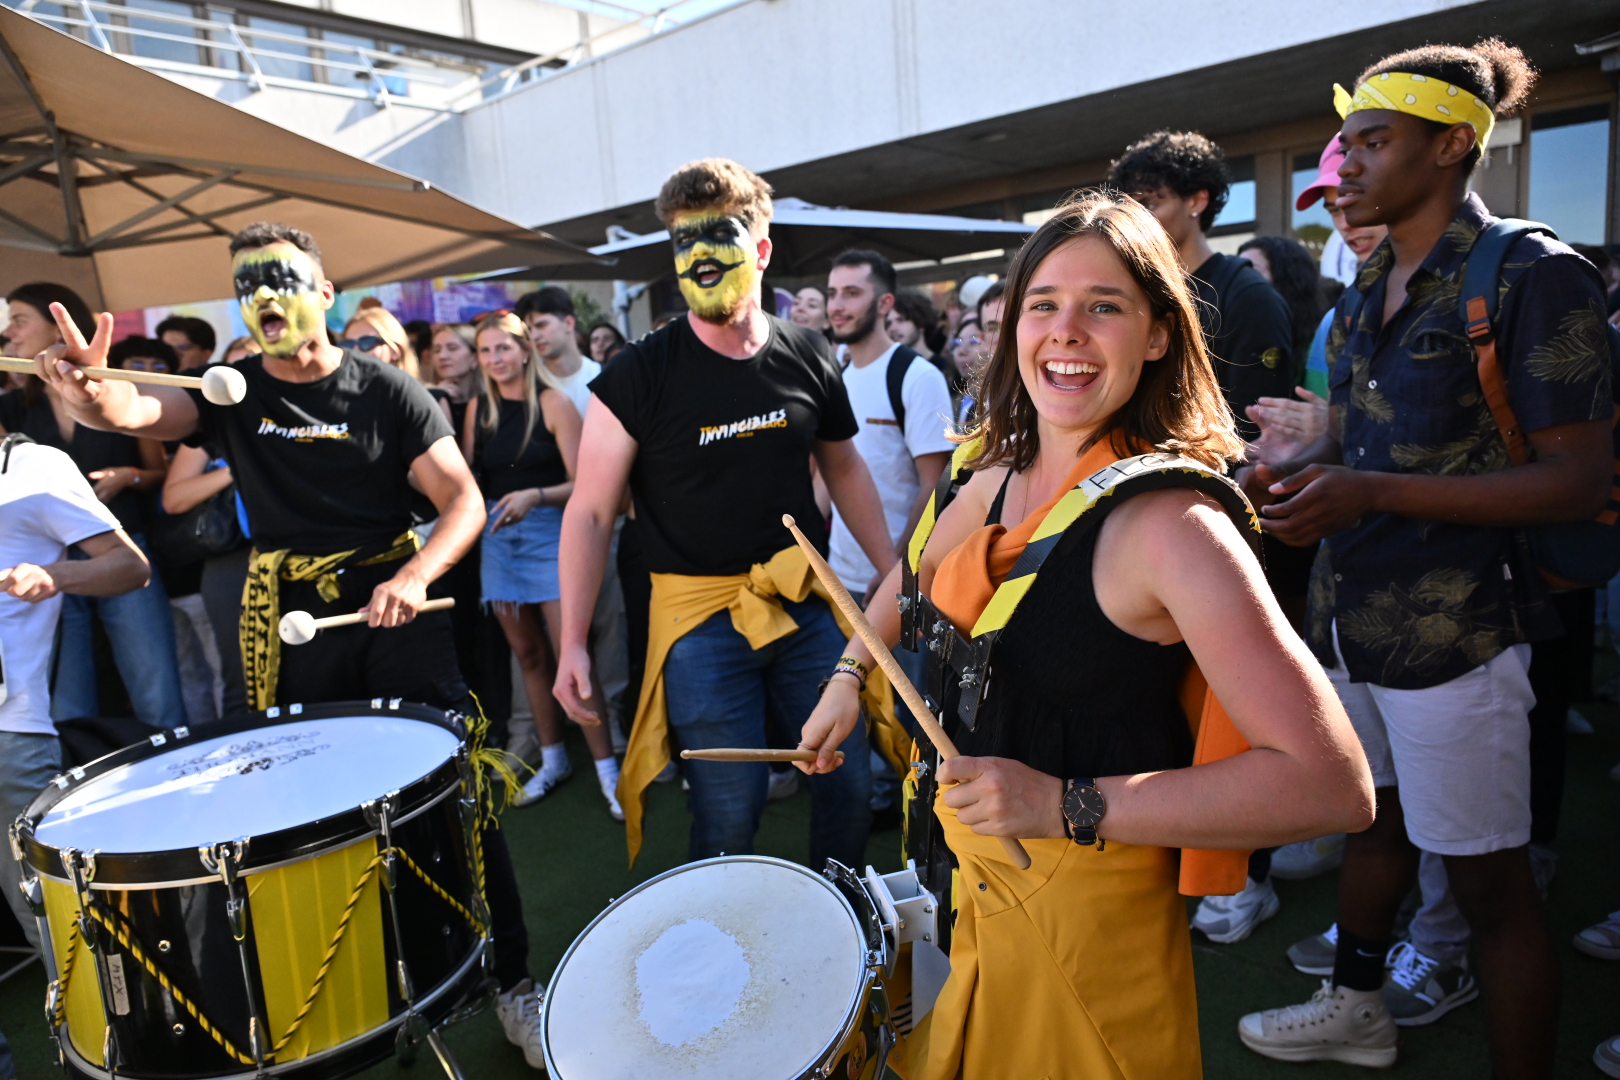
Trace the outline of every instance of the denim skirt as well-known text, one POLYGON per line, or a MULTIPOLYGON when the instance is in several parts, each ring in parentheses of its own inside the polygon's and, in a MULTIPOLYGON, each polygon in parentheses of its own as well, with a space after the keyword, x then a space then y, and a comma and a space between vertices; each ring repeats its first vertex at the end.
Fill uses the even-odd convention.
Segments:
MULTIPOLYGON (((541 603, 560 599, 558 554, 563 508, 546 506, 535 508, 521 521, 493 532, 485 531, 481 545, 481 589, 483 603, 522 604, 541 603)), ((495 500, 487 500, 487 509, 493 509, 495 500)))

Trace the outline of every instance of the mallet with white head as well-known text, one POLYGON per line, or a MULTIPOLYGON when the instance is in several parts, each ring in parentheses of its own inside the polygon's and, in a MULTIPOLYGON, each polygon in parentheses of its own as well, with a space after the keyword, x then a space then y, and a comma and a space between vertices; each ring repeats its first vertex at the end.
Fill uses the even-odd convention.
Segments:
MULTIPOLYGON (((291 645, 301 645, 312 641, 320 630, 329 628, 366 623, 370 612, 362 611, 350 614, 316 619, 307 612, 294 610, 283 615, 279 624, 279 636, 284 643, 291 645)), ((441 598, 427 601, 417 609, 417 614, 450 609, 455 605, 454 598, 441 598)))

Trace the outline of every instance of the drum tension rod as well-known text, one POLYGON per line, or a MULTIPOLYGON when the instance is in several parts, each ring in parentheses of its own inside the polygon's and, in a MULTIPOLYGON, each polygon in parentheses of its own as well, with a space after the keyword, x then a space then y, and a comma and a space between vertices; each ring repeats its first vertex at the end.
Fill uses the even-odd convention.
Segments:
POLYGON ((250 837, 198 847, 199 859, 208 872, 218 876, 227 893, 226 913, 229 925, 239 953, 249 1014, 249 1051, 260 1075, 265 1075, 265 1015, 254 978, 246 940, 249 917, 248 901, 239 891, 239 878, 242 865, 247 859, 250 837))
POLYGON ((94 922, 88 913, 95 900, 89 884, 95 879, 97 851, 84 852, 68 846, 60 849, 60 858, 75 892, 79 908, 77 924, 79 935, 93 959, 105 1020, 103 1043, 103 1063, 110 1077, 114 1077, 121 1057, 113 1019, 120 1014, 111 988, 112 984, 106 952, 101 946, 94 922))
POLYGON ((404 956, 404 942, 395 895, 397 884, 397 859, 392 838, 392 820, 398 809, 398 790, 388 793, 380 799, 361 804, 363 811, 369 823, 380 832, 383 843, 383 875, 396 948, 396 971, 399 993, 408 1010, 414 1015, 414 988, 404 956))

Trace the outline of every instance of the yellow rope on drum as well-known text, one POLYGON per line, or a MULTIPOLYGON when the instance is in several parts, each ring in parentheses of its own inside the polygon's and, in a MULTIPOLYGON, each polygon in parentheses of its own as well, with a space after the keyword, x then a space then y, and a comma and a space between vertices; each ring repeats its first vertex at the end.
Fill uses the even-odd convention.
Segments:
MULTIPOLYGON (((469 909, 436 882, 402 849, 395 847, 379 853, 369 862, 354 887, 302 1007, 269 1053, 272 1058, 286 1047, 310 1013, 325 982, 362 895, 390 851, 400 857, 425 885, 466 920, 477 934, 486 932, 469 909)), ((97 908, 91 906, 89 914, 116 937, 118 941, 196 1021, 201 1028, 230 1056, 242 1064, 253 1065, 255 1061, 238 1050, 169 979, 141 949, 121 919, 115 922, 97 908)), ((66 999, 79 943, 78 925, 74 922, 70 925, 66 960, 60 980, 54 1019, 58 1027, 65 1022, 66 999)))

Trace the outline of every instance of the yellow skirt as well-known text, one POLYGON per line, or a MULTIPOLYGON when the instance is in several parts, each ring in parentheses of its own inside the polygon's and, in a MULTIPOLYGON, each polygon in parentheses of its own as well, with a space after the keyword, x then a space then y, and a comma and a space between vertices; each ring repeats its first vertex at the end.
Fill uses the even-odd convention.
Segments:
POLYGON ((1023 872, 1006 862, 998 840, 972 833, 942 801, 935 804, 950 846, 961 862, 949 976, 933 1008, 902 1042, 891 1063, 905 1080, 1070 1080, 1198 1080, 1202 1075, 1195 986, 1185 901, 1178 895, 1175 851, 1107 842, 1103 852, 1065 840, 1025 840, 1033 865, 1023 872))

